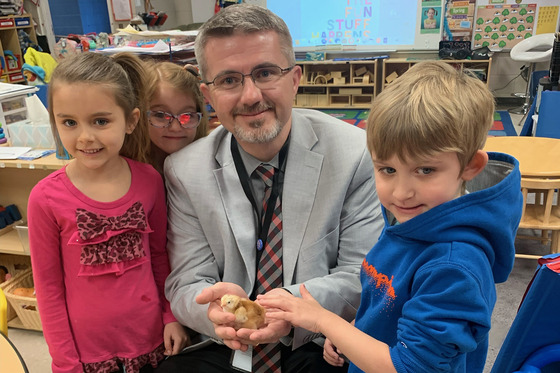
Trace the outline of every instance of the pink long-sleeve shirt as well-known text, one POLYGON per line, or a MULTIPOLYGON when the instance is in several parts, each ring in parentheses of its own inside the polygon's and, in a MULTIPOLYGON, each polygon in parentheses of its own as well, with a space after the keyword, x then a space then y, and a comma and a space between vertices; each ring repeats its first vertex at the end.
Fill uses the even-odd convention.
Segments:
POLYGON ((53 373, 83 372, 82 363, 102 362, 114 358, 134 358, 151 352, 163 342, 163 325, 175 321, 164 295, 164 283, 170 269, 166 249, 167 216, 164 186, 160 175, 149 165, 127 159, 132 177, 130 189, 122 198, 112 202, 100 202, 90 199, 78 190, 67 177, 64 168, 53 173, 38 183, 31 192, 28 205, 28 220, 33 274, 43 331, 53 360, 52 365, 53 373))

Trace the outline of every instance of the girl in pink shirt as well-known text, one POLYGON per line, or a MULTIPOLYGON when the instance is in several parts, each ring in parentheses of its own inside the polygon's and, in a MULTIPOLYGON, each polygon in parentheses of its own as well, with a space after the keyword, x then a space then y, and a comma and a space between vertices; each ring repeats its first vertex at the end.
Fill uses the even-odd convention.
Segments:
POLYGON ((143 64, 138 58, 130 54, 120 54, 110 57, 95 53, 86 53, 62 61, 52 74, 49 90, 48 105, 53 132, 67 151, 73 156, 73 160, 38 183, 31 192, 28 207, 28 217, 32 264, 39 311, 52 360, 52 372, 151 372, 165 356, 178 353, 187 343, 187 337, 183 327, 177 322, 164 295, 164 283, 169 271, 166 243, 167 218, 164 186, 160 175, 146 163, 149 146, 144 98, 145 92, 143 64))

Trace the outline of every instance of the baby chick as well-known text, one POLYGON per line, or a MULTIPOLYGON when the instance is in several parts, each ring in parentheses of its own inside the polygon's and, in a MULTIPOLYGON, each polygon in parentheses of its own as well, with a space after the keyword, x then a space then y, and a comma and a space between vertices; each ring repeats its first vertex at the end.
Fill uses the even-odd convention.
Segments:
POLYGON ((236 295, 226 294, 221 299, 221 306, 224 311, 232 313, 236 316, 235 327, 233 327, 237 330, 241 328, 257 329, 265 325, 265 314, 266 312, 264 308, 258 304, 246 298, 242 298, 236 295))

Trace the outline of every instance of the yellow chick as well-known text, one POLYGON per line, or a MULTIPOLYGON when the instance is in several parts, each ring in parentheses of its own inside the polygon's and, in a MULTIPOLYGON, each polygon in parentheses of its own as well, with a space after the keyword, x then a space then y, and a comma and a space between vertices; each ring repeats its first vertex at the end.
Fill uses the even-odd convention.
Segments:
POLYGON ((258 304, 246 298, 242 298, 236 295, 226 294, 221 299, 221 306, 224 311, 232 313, 236 316, 236 319, 234 328, 237 330, 241 328, 257 329, 265 325, 265 314, 266 312, 264 308, 258 304))

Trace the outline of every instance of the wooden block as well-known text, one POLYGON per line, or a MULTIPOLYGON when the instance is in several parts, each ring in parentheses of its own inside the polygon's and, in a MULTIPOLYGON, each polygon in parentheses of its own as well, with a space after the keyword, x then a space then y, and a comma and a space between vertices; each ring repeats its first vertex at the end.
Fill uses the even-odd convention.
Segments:
POLYGON ((317 106, 321 106, 323 107, 328 106, 328 96, 325 94, 318 94, 317 97, 317 106))
POLYGON ((299 94, 296 96, 296 100, 297 106, 307 106, 307 96, 309 95, 303 94, 299 94))
POLYGON ((397 72, 394 71, 385 78, 386 83, 390 83, 397 78, 398 78, 398 76, 397 72))
POLYGON ((362 95, 362 89, 360 88, 340 88, 339 90, 339 94, 360 95, 361 93, 362 95))
POLYGON ((363 84, 363 77, 353 77, 352 79, 352 83, 355 84, 363 84))
POLYGON ((364 66, 361 67, 355 70, 355 74, 356 76, 360 76, 364 75, 367 71, 367 68, 364 66))
POLYGON ((307 96, 307 106, 312 107, 313 107, 317 106, 318 102, 318 95, 314 94, 310 94, 308 95, 307 96))
POLYGON ((317 75, 314 80, 313 83, 314 84, 327 84, 327 80, 325 76, 323 75, 317 75))
POLYGON ((346 84, 346 79, 343 77, 339 77, 337 78, 333 78, 333 84, 337 85, 346 84))

